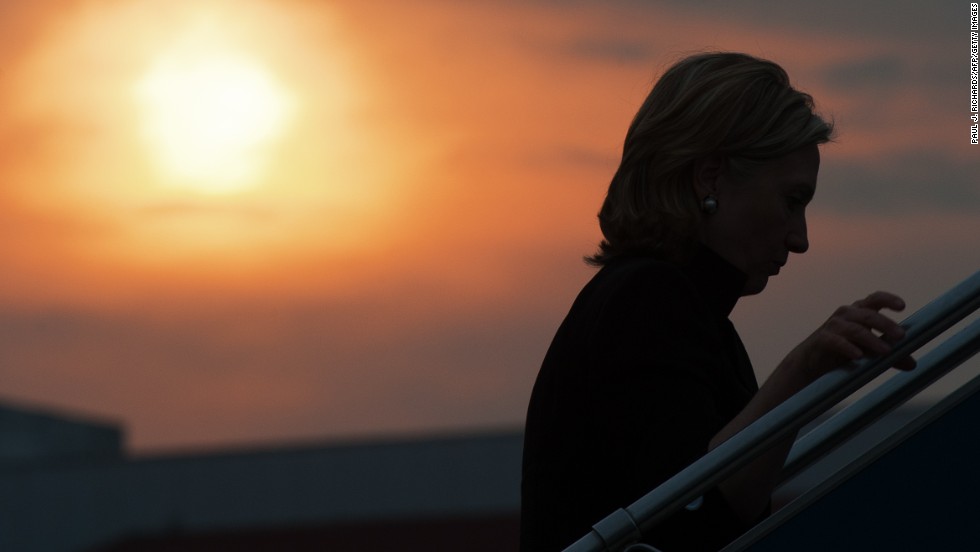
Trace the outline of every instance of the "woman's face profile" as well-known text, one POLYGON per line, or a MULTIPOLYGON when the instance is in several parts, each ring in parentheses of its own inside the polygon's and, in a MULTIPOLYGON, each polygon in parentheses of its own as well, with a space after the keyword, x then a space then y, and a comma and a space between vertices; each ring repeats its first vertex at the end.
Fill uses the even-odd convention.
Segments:
POLYGON ((742 295, 756 294, 764 289, 770 277, 776 275, 786 262, 790 253, 804 253, 808 248, 807 229, 805 209, 815 192, 820 161, 818 147, 813 144, 766 163, 750 177, 738 181, 724 174, 716 177, 713 194, 718 198, 718 210, 714 215, 705 215, 702 225, 702 239, 707 246, 746 274, 748 279, 742 295))

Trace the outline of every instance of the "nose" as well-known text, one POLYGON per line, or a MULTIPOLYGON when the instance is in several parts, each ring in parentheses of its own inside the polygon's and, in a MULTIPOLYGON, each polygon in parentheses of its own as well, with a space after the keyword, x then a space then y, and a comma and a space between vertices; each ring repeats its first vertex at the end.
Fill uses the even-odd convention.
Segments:
POLYGON ((807 226, 805 217, 800 216, 790 229, 786 237, 786 247, 791 252, 800 254, 804 253, 808 250, 809 246, 807 235, 807 226))

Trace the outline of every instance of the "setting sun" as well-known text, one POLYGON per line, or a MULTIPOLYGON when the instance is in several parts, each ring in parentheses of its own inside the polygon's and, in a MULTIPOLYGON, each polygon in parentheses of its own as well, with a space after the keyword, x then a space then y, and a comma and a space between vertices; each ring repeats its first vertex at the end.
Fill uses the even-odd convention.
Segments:
POLYGON ((227 193, 245 188, 255 181, 262 168, 264 148, 282 133, 291 108, 290 98, 264 68, 246 58, 225 53, 208 54, 180 50, 160 58, 138 84, 137 92, 141 105, 145 135, 163 174, 175 184, 203 193, 227 193))

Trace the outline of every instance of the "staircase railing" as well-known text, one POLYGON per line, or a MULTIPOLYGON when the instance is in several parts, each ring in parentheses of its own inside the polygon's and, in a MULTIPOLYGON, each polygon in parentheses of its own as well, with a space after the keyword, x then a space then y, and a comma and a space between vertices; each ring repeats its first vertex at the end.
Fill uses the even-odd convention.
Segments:
MULTIPOLYGON (((564 552, 615 552, 641 539, 643 533, 693 501, 776 444, 887 370, 898 360, 911 354, 980 307, 980 270, 904 320, 901 324, 906 330, 906 337, 894 346, 888 355, 872 359, 863 359, 852 367, 843 367, 826 374, 766 414, 628 507, 616 510, 593 526, 591 531, 567 548, 564 552)), ((784 474, 794 473, 830 446, 830 438, 821 437, 819 447, 816 440, 804 441, 787 465, 788 469, 784 474)), ((861 424, 850 422, 844 425, 852 429, 861 424)), ((924 382, 932 376, 921 376, 924 382)), ((971 342, 968 335, 962 339, 971 342)), ((975 323, 969 327, 975 331, 975 323)))
POLYGON ((980 319, 973 321, 969 326, 955 334, 919 360, 915 370, 897 374, 862 398, 799 438, 794 445, 784 466, 781 476, 782 483, 793 477, 852 436, 902 404, 973 356, 980 352, 980 319))

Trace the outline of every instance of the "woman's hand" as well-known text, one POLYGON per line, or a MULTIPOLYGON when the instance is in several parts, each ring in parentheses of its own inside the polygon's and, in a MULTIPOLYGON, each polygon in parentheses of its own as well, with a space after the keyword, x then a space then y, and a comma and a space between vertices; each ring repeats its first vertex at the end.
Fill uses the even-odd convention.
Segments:
MULTIPOLYGON (((884 309, 902 311, 905 307, 904 301, 896 295, 886 292, 878 291, 863 299, 837 309, 831 317, 790 353, 789 357, 795 357, 790 362, 802 370, 811 381, 834 369, 861 358, 882 356, 891 352, 891 346, 905 337, 905 329, 880 311, 884 309)), ((904 370, 915 368, 915 360, 909 356, 895 363, 895 367, 904 370)))
MULTIPOLYGON (((716 447, 804 387, 826 373, 860 358, 885 355, 891 352, 891 346, 905 337, 905 329, 879 311, 885 309, 900 311, 906 307, 904 301, 894 294, 878 291, 850 305, 838 308, 830 318, 793 350, 774 371, 746 407, 709 442, 709 450, 716 447)), ((752 520, 764 510, 794 439, 786 437, 781 443, 720 484, 719 488, 735 511, 745 520, 752 520)), ((896 362, 895 368, 913 369, 916 363, 910 356, 896 362)))

